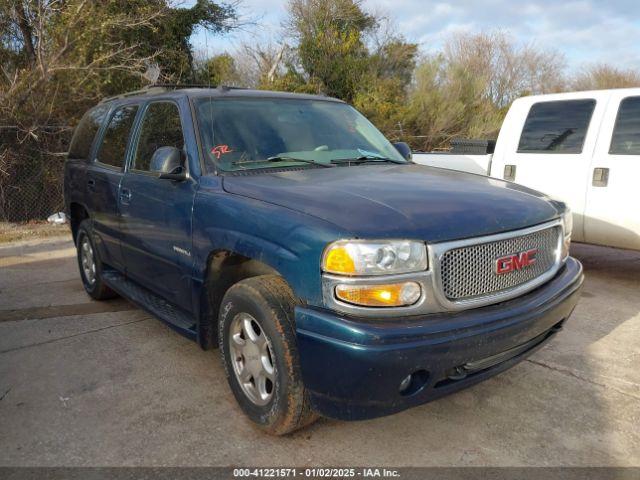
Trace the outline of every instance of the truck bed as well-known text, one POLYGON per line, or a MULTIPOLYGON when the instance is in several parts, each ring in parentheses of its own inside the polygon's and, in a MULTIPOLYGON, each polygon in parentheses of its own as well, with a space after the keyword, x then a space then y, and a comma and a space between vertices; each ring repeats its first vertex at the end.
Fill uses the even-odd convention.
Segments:
POLYGON ((475 154, 458 154, 443 152, 432 153, 424 152, 414 152, 412 157, 413 161, 419 164, 473 173, 483 175, 488 175, 490 170, 492 154, 477 155, 475 154))

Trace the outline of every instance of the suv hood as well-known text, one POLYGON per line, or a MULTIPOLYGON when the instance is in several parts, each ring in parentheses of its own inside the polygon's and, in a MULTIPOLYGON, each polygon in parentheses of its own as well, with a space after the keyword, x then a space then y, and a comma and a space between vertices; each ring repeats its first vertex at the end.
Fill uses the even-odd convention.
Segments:
POLYGON ((308 168, 270 173, 249 172, 238 175, 228 175, 223 178, 223 187, 227 192, 275 204, 328 221, 359 238, 409 238, 435 242, 480 236, 528 227, 557 218, 563 209, 561 204, 551 201, 542 194, 524 187, 488 177, 417 165, 367 165, 327 168, 308 168))

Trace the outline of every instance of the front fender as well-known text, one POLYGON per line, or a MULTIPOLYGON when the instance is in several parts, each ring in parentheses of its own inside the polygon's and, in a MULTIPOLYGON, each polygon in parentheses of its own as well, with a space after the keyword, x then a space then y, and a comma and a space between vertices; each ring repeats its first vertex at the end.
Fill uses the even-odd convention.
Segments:
POLYGON ((309 305, 322 305, 322 297, 320 263, 323 251, 327 244, 349 234, 334 225, 318 218, 280 206, 224 192, 221 188, 203 188, 198 192, 194 206, 193 225, 194 281, 203 284, 206 273, 208 256, 212 251, 227 250, 261 262, 271 267, 283 276, 298 297, 309 305))

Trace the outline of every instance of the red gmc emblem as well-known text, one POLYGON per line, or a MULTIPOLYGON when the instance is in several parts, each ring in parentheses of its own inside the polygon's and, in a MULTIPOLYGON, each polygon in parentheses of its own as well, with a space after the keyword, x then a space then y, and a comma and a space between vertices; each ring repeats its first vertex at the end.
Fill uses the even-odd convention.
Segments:
POLYGON ((497 259, 496 262, 496 274, 501 275, 524 269, 531 266, 536 262, 536 257, 539 249, 532 249, 530 250, 505 256, 497 259))

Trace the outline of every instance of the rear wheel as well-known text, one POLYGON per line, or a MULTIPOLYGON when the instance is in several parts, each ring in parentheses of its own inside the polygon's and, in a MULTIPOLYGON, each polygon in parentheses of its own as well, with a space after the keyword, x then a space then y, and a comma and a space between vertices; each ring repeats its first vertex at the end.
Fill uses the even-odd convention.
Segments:
POLYGON ((102 270, 102 265, 98 256, 92 237, 90 220, 83 220, 78 229, 76 240, 78 264, 83 285, 87 293, 95 300, 104 300, 116 297, 118 295, 104 283, 101 276, 102 270))
POLYGON ((294 318, 295 296, 284 280, 277 275, 265 275, 244 280, 234 285, 227 291, 221 306, 219 329, 219 345, 229 384, 236 399, 247 416, 262 429, 271 434, 283 435, 312 423, 317 417, 310 408, 308 396, 302 381, 295 334, 294 318))

